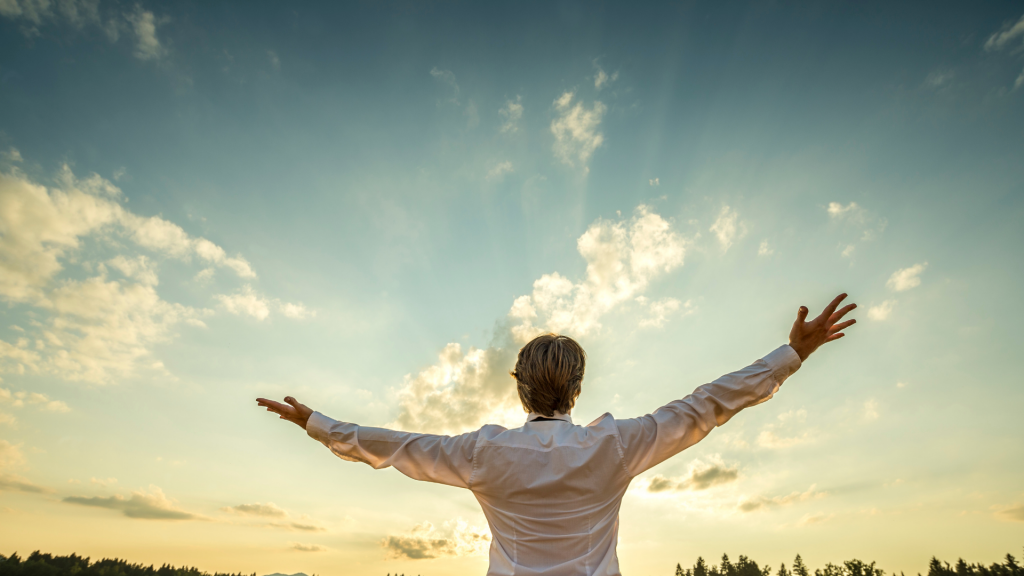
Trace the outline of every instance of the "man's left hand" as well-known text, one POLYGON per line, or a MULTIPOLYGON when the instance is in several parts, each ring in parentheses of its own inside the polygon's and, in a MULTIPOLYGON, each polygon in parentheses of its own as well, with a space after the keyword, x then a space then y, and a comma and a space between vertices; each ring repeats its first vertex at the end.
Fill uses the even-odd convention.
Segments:
POLYGON ((257 402, 259 406, 266 407, 268 411, 278 414, 280 418, 294 423, 304 429, 313 410, 302 404, 292 397, 288 396, 283 399, 288 404, 284 404, 264 398, 257 398, 257 402))

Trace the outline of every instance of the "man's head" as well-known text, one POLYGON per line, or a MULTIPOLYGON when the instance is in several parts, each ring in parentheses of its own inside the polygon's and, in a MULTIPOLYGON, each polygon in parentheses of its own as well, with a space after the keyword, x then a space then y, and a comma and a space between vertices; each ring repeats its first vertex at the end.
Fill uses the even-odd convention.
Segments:
POLYGON ((581 346, 570 337, 548 333, 534 338, 520 350, 515 368, 510 374, 516 379, 519 396, 525 410, 551 417, 555 411, 567 414, 571 411, 580 392, 585 368, 585 353, 581 346))

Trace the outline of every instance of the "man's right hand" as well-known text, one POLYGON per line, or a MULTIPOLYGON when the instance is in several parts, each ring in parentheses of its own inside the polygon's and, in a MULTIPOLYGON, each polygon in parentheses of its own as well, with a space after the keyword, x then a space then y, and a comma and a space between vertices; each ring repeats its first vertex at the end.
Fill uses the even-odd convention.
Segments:
POLYGON ((803 361, 821 345, 843 337, 842 330, 854 324, 857 320, 853 319, 844 322, 838 323, 847 313, 856 308, 856 304, 850 304, 837 311, 839 305, 848 295, 844 293, 836 297, 825 309, 822 313, 809 322, 805 321, 809 312, 807 307, 801 306, 798 311, 797 318, 792 327, 789 340, 790 345, 803 361))
POLYGON ((294 423, 304 429, 313 410, 302 404, 292 397, 288 396, 283 399, 289 404, 284 404, 263 398, 257 398, 258 405, 267 408, 267 411, 277 414, 280 418, 294 423))

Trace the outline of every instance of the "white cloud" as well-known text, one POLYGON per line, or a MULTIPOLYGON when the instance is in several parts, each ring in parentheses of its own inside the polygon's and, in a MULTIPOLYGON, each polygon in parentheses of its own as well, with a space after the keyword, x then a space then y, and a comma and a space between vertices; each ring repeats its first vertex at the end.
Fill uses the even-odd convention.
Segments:
POLYGON ((471 525, 460 518, 454 521, 445 522, 442 529, 437 529, 428 521, 415 526, 408 534, 388 536, 383 539, 381 543, 388 559, 407 559, 412 560, 448 557, 462 557, 483 554, 490 544, 490 534, 486 528, 471 525))
POLYGON ((280 70, 280 59, 277 53, 273 50, 267 50, 267 55, 269 64, 272 70, 276 72, 280 70))
POLYGON ((1024 14, 1018 21, 1011 25, 1005 26, 1003 30, 993 34, 989 37, 984 46, 985 50, 989 51, 1000 50, 1004 48, 1018 37, 1024 37, 1024 14))
POLYGON ((878 409, 878 402, 874 399, 869 399, 864 403, 863 410, 863 416, 865 420, 871 421, 879 419, 880 415, 878 409))
POLYGON ((579 165, 585 172, 589 170, 588 164, 593 152, 604 143, 604 135, 598 130, 606 109, 605 104, 596 100, 590 110, 586 109, 580 101, 573 104, 574 92, 566 92, 553 102, 558 115, 551 123, 551 131, 555 138, 553 150, 556 157, 567 165, 575 167, 579 165))
POLYGON ((759 496, 742 500, 737 507, 741 512, 750 512, 775 508, 790 505, 801 502, 823 498, 827 493, 814 490, 816 485, 811 485, 806 491, 802 492, 796 491, 784 496, 769 497, 759 496))
POLYGON ((1018 89, 1023 83, 1024 85, 1024 69, 1022 69, 1022 70, 1015 80, 1014 85, 1014 90, 1018 89))
POLYGON ((610 75, 605 72, 596 62, 595 60, 594 65, 597 70, 597 72, 594 77, 594 81, 595 89, 599 91, 605 87, 616 81, 619 75, 618 70, 610 75))
POLYGON ((744 236, 746 232, 745 225, 738 221, 738 213, 728 206, 724 206, 716 220, 710 228, 710 231, 714 233, 722 247, 723 251, 727 251, 735 241, 744 236))
MULTIPOLYGON (((826 208, 831 220, 842 225, 846 229, 856 230, 859 235, 858 240, 863 242, 876 239, 887 228, 887 220, 878 216, 854 202, 844 205, 838 202, 830 202, 826 208)), ((849 242, 843 253, 844 257, 852 256, 855 246, 849 242)))
POLYGON ((492 180, 496 180, 502 178, 505 174, 513 172, 513 164, 509 161, 504 161, 498 163, 489 170, 487 175, 487 179, 492 180))
POLYGON ((890 299, 883 302, 877 305, 869 307, 868 312, 868 319, 875 321, 883 321, 888 319, 897 301, 890 299))
POLYGON ((316 316, 316 312, 307 308, 307 307, 300 303, 279 303, 278 308, 282 315, 289 318, 300 320, 316 316))
POLYGON ((761 241, 758 250, 758 256, 768 256, 774 254, 774 249, 770 247, 769 243, 767 239, 761 241))
POLYGON ((90 483, 100 486, 105 488, 117 483, 117 479, 112 477, 105 479, 100 479, 93 477, 90 479, 90 483))
POLYGON ((125 16, 130 23, 136 38, 135 56, 141 60, 156 60, 166 54, 166 50, 157 37, 157 27, 159 23, 152 12, 144 10, 137 6, 135 11, 125 16))
POLYGON ((267 318, 270 312, 270 301, 256 293, 251 286, 245 285, 238 293, 230 295, 224 294, 214 296, 228 312, 238 315, 247 315, 255 318, 261 321, 267 318))
POLYGON ((11 146, 7 151, 0 152, 0 157, 4 161, 10 164, 17 163, 22 163, 23 159, 19 150, 11 146))
POLYGON ((162 300, 156 291, 158 258, 197 259, 232 270, 241 278, 256 276, 242 256, 229 257, 223 249, 207 239, 192 237, 179 226, 157 216, 141 217, 122 207, 122 191, 111 182, 95 174, 78 179, 66 165, 54 177, 54 186, 49 188, 34 182, 16 169, 0 174, 0 245, 0 299, 10 305, 28 305, 45 314, 32 331, 34 349, 29 348, 28 340, 13 343, 0 341, 0 371, 22 373, 30 371, 56 374, 66 379, 103 383, 129 376, 143 368, 165 372, 161 364, 150 357, 151 346, 172 336, 172 327, 181 322, 202 325, 200 317, 210 312, 162 300), (87 243, 120 252, 103 263, 90 261, 83 247, 87 243))
POLYGON ((508 314, 507 323, 488 349, 470 348, 465 352, 459 343, 448 344, 441 352, 437 363, 406 379, 397 395, 399 414, 394 425, 403 429, 443 432, 460 432, 488 422, 510 424, 521 419, 523 413, 508 371, 514 364, 517 347, 539 334, 548 331, 581 337, 596 333, 601 329, 601 318, 614 309, 641 296, 651 280, 682 265, 687 242, 671 229, 669 222, 642 204, 630 219, 616 222, 598 219, 578 238, 577 247, 587 263, 585 279, 574 282, 556 272, 544 275, 534 282, 532 293, 515 299, 508 314))
POLYGON ((452 90, 452 96, 448 101, 456 105, 460 105, 459 100, 460 90, 453 72, 449 70, 442 70, 434 66, 430 71, 431 76, 440 81, 450 86, 452 90))
POLYGON ((848 205, 844 206, 840 203, 836 202, 830 202, 827 208, 827 211, 831 218, 841 218, 847 215, 859 213, 862 210, 856 202, 850 202, 848 205))
POLYGON ((273 503, 269 502, 265 504, 257 502, 252 504, 244 504, 222 508, 224 511, 238 514, 263 517, 283 517, 287 516, 287 512, 273 503))
POLYGON ((659 178, 655 178, 653 179, 649 179, 649 185, 653 187, 661 186, 660 185, 660 180, 659 178))
POLYGON ((954 72, 951 70, 935 70, 928 74, 925 80, 926 85, 932 88, 939 88, 951 81, 954 76, 954 72))
POLYGON ((887 286, 894 291, 900 292, 909 290, 920 285, 921 281, 919 275, 927 268, 928 262, 919 263, 907 268, 899 269, 891 275, 887 282, 887 286))
POLYGON ((641 320, 639 323, 639 328, 658 327, 663 326, 668 319, 672 316, 686 317, 695 311, 695 307, 690 299, 684 303, 677 299, 668 297, 653 301, 649 301, 645 296, 639 296, 635 300, 648 309, 649 313, 648 317, 641 320))
POLYGON ((524 109, 521 103, 521 96, 517 95, 515 100, 507 100, 504 106, 499 110, 499 114, 504 118, 500 131, 503 133, 514 133, 518 131, 520 121, 522 117, 524 109))
POLYGON ((855 253, 856 247, 854 244, 850 244, 845 247, 841 253, 841 257, 847 258, 851 257, 855 253))

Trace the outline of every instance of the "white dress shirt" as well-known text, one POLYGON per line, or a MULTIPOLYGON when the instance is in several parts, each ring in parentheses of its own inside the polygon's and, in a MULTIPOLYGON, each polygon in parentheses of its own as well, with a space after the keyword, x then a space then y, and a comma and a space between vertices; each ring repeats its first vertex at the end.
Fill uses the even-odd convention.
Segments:
POLYGON ((569 415, 556 414, 553 420, 536 420, 544 417, 532 412, 523 426, 512 430, 492 424, 456 437, 395 431, 335 421, 317 412, 310 416, 305 430, 343 460, 363 462, 377 469, 392 466, 413 479, 435 482, 471 490, 483 509, 492 534, 488 576, 616 576, 620 574, 616 552, 619 506, 631 479, 699 441, 744 408, 769 400, 787 377, 800 368, 800 358, 790 346, 784 345, 747 367, 697 388, 693 393, 639 418, 616 419, 608 412, 584 427, 573 423, 569 415))

